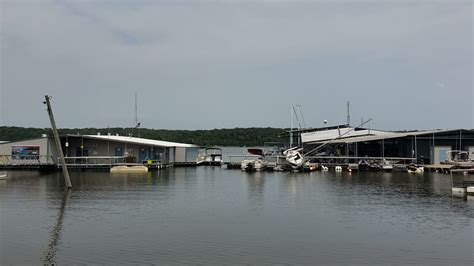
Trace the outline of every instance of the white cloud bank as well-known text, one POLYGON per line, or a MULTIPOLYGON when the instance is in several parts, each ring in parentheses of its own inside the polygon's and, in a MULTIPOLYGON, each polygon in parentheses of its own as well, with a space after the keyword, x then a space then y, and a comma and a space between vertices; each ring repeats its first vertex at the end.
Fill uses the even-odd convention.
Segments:
POLYGON ((345 100, 352 101, 354 119, 373 116, 375 125, 382 128, 474 127, 472 71, 472 4, 468 2, 384 2, 329 3, 325 2, 217 2, 93 1, 3 1, 1 5, 1 67, 0 122, 7 125, 48 126, 48 120, 41 102, 44 94, 51 94, 60 125, 66 127, 107 126, 131 126, 133 117, 133 93, 138 90, 140 99, 140 116, 143 126, 157 128, 204 128, 245 126, 289 126, 289 105, 301 103, 308 124, 317 127, 324 118, 334 123, 345 121, 345 100))

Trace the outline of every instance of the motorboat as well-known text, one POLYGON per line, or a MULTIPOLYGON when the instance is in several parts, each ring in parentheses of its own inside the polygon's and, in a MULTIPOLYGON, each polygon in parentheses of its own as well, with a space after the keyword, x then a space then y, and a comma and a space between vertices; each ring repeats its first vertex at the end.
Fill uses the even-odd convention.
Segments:
POLYGON ((407 172, 409 173, 413 173, 420 174, 424 172, 424 167, 422 166, 418 166, 414 164, 411 164, 406 167, 407 168, 407 172))
POLYGON ((374 171, 378 171, 382 170, 382 165, 381 165, 376 161, 371 161, 371 162, 369 166, 369 170, 374 171))
POLYGON ((251 171, 253 169, 253 165, 255 160, 253 160, 245 159, 241 161, 241 170, 246 171, 251 171))
POLYGON ((265 160, 261 159, 256 159, 258 160, 254 160, 253 165, 255 171, 261 171, 265 170, 267 166, 267 162, 265 160))
POLYGON ((393 171, 393 165, 389 164, 383 164, 382 166, 382 170, 386 172, 390 172, 393 171))
POLYGON ((474 163, 471 159, 468 152, 467 151, 457 150, 446 151, 446 161, 443 163, 446 164, 452 165, 457 168, 472 168, 474 167, 474 163))
POLYGON ((203 164, 208 165, 220 165, 223 163, 222 150, 219 148, 206 148, 203 153, 199 154, 197 158, 196 159, 196 164, 199 165, 203 164))
POLYGON ((247 151, 249 154, 261 156, 263 157, 264 155, 264 150, 259 148, 250 148, 248 149, 247 150, 247 151))
POLYGON ((110 173, 144 173, 148 172, 148 167, 142 165, 138 165, 130 166, 123 165, 119 166, 115 166, 110 169, 110 173))
POLYGON ((246 171, 262 171, 266 169, 267 167, 267 163, 264 159, 260 158, 252 160, 246 159, 241 162, 241 170, 246 171))
POLYGON ((382 167, 381 165, 383 171, 389 172, 393 171, 393 164, 388 161, 384 159, 383 159, 382 163, 382 167))

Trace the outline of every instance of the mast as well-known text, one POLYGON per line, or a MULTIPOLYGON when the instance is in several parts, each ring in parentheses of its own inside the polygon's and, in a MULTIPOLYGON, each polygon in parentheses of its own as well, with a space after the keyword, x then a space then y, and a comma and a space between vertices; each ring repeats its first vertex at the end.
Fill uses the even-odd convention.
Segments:
POLYGON ((293 144, 293 106, 291 106, 290 109, 290 148, 292 148, 293 144))

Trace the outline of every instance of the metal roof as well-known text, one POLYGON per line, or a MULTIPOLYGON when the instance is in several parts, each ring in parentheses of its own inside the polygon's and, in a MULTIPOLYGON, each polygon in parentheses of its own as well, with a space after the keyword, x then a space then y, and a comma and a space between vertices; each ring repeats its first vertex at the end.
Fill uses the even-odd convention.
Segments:
MULTIPOLYGON (((105 135, 83 135, 82 137, 94 139, 109 140, 111 141, 124 142, 136 144, 156 146, 165 147, 198 147, 198 146, 191 144, 187 144, 181 143, 171 142, 156 140, 141 138, 131 137, 127 136, 105 135)), ((70 135, 68 136, 75 137, 81 137, 81 135, 70 135)))
MULTIPOLYGON (((369 135, 352 137, 337 139, 331 142, 334 143, 352 143, 361 142, 374 141, 386 139, 398 138, 407 136, 406 134, 398 133, 384 133, 386 134, 373 135, 369 135)), ((320 142, 318 143, 322 143, 324 142, 320 142)))
MULTIPOLYGON (((443 130, 438 129, 438 130, 415 131, 399 132, 390 132, 378 131, 370 130, 371 134, 359 135, 355 135, 344 137, 335 140, 331 143, 352 143, 361 142, 374 141, 386 139, 400 138, 412 136, 417 136, 430 134, 443 133, 462 130, 465 131, 471 131, 473 130, 459 129, 454 130, 452 129, 443 130)), ((312 141, 308 143, 323 143, 329 140, 322 140, 312 141)))
POLYGON ((303 133, 301 134, 301 138, 303 143, 311 143, 331 140, 332 139, 342 139, 353 138, 363 136, 374 136, 384 135, 392 132, 359 128, 348 128, 328 129, 328 130, 303 133))
POLYGON ((347 128, 351 127, 347 124, 342 124, 340 125, 329 126, 314 128, 303 128, 299 129, 293 128, 295 129, 287 131, 289 134, 290 132, 297 133, 301 133, 316 132, 321 131, 335 129, 340 129, 347 128))

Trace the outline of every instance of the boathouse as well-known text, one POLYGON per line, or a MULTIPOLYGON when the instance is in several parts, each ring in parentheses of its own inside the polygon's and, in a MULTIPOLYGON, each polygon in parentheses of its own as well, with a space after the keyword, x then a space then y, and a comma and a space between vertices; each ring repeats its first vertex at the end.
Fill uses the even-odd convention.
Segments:
POLYGON ((52 166, 57 164, 58 154, 54 145, 54 140, 44 135, 42 137, 35 139, 31 139, 12 142, 4 141, 0 144, 0 168, 38 168, 41 166, 52 166))
POLYGON ((472 160, 474 157, 474 129, 436 130, 412 131, 390 131, 376 130, 368 128, 354 128, 347 125, 340 125, 331 127, 301 130, 296 135, 298 139, 306 150, 310 150, 330 141, 330 143, 317 152, 320 156, 326 156, 369 157, 382 157, 411 158, 419 163, 432 164, 438 164, 447 160, 447 152, 453 150, 459 150, 467 152, 472 160))
MULTIPOLYGON (((62 147, 67 164, 72 167, 84 168, 103 167, 109 167, 120 164, 136 164, 171 165, 195 165, 199 147, 195 145, 126 136, 113 135, 109 134, 105 135, 98 134, 96 135, 65 135, 60 137, 62 147)), ((58 165, 58 154, 52 137, 43 135, 41 138, 20 141, 0 143, 0 167, 47 165, 58 165)))

